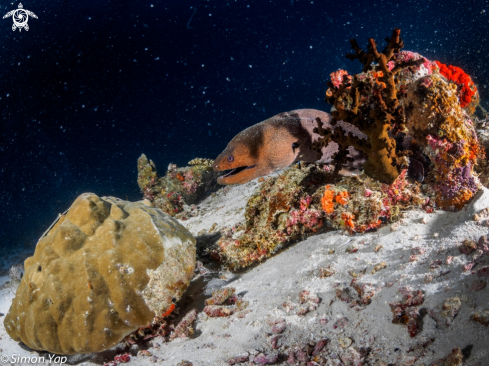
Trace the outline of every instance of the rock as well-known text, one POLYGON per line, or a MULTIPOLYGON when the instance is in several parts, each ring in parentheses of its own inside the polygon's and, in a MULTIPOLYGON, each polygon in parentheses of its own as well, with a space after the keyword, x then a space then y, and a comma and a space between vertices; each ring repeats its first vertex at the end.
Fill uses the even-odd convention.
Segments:
POLYGON ((471 320, 478 322, 486 327, 489 326, 489 310, 480 310, 476 312, 474 312, 471 316, 471 320))
POLYGON ((454 347, 449 355, 444 358, 439 360, 432 363, 431 366, 462 366, 463 364, 463 356, 462 352, 459 347, 454 347))
POLYGON ((340 338, 339 341, 340 347, 345 348, 346 348, 350 347, 353 342, 354 341, 350 338, 346 337, 344 338, 340 338))
POLYGON ((411 337, 415 337, 420 331, 420 315, 418 307, 424 302, 424 293, 420 290, 412 290, 407 287, 402 287, 398 290, 403 296, 402 301, 388 303, 393 313, 393 318, 392 322, 395 324, 407 324, 408 330, 411 337))
POLYGON ((459 297, 452 297, 454 298, 449 298, 445 301, 441 307, 437 307, 430 311, 430 315, 437 323, 438 327, 443 328, 441 329, 446 329, 453 323, 454 319, 458 314, 461 306, 461 301, 459 297))
POLYGON ((473 252, 477 249, 477 245, 475 241, 466 239, 466 240, 463 241, 461 246, 459 248, 460 252, 467 255, 473 252))
POLYGON ((195 238, 175 220, 160 210, 149 207, 140 202, 133 203, 110 197, 99 197, 92 193, 86 193, 78 197, 69 210, 38 242, 34 255, 25 261, 25 273, 4 323, 6 330, 14 340, 21 341, 31 348, 59 354, 91 353, 109 349, 130 333, 151 323, 154 317, 166 312, 172 305, 172 298, 179 299, 189 283, 195 269, 195 238))

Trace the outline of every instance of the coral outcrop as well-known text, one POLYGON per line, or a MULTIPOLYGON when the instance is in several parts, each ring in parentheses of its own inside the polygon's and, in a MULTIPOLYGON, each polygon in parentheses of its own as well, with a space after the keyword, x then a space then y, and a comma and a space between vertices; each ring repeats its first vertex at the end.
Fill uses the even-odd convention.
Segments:
POLYGON ((459 103, 460 96, 457 92, 457 84, 450 82, 437 71, 432 74, 421 78, 408 86, 406 96, 407 112, 406 133, 413 138, 409 148, 413 153, 410 158, 411 164, 418 164, 420 170, 424 170, 424 165, 420 162, 427 158, 429 162, 426 171, 428 178, 426 183, 436 192, 436 203, 439 207, 460 209, 478 191, 480 184, 474 169, 479 159, 483 158, 485 154, 483 146, 479 143, 472 120, 459 103))
POLYGON ((218 176, 218 172, 214 172, 212 167, 213 161, 209 159, 196 158, 190 161, 187 167, 179 168, 174 164, 169 164, 166 174, 162 178, 158 174, 154 162, 149 160, 143 153, 137 162, 138 170, 138 183, 144 198, 150 201, 154 207, 159 208, 164 212, 176 218, 183 219, 193 215, 191 205, 197 201, 204 193, 215 188, 217 185, 216 180, 218 176))
POLYGON ((365 174, 358 176, 340 177, 318 165, 313 164, 306 166, 293 166, 278 176, 267 178, 256 193, 248 201, 245 213, 245 223, 224 231, 215 252, 227 266, 234 268, 245 267, 268 257, 294 241, 329 229, 340 229, 353 233, 374 230, 386 223, 398 221, 401 217, 401 211, 410 208, 424 206, 427 210, 431 209, 429 198, 422 193, 419 184, 407 181, 405 169, 392 185, 383 184, 365 174))
POLYGON ((151 323, 155 317, 165 313, 182 295, 189 283, 195 269, 195 239, 183 226, 160 210, 149 207, 140 202, 133 203, 110 197, 99 197, 92 193, 87 193, 78 197, 66 214, 38 242, 34 255, 25 261, 25 274, 4 322, 6 330, 14 340, 21 341, 31 348, 61 354, 98 352, 112 347, 128 334, 151 323))
POLYGON ((293 166, 277 177, 269 177, 262 184, 260 188, 248 201, 245 213, 245 223, 224 232, 218 243, 217 254, 225 264, 232 268, 244 267, 268 257, 275 253, 292 241, 323 229, 324 219, 324 214, 320 207, 321 194, 319 190, 323 182, 328 181, 334 182, 336 177, 315 165, 310 166, 301 168, 293 166))
POLYGON ((358 59, 364 66, 361 73, 351 76, 342 70, 332 73, 325 100, 332 105, 333 127, 340 120, 358 128, 368 139, 359 139, 338 128, 323 127, 322 121, 318 119, 318 128, 314 131, 322 136, 313 146, 320 158, 320 149, 331 141, 337 142, 341 147, 335 158, 337 170, 347 159, 346 149, 351 146, 365 153, 368 158, 363 168, 366 174, 382 183, 393 184, 404 169, 408 169, 408 175, 419 182, 425 182, 434 193, 436 205, 446 209, 459 209, 480 189, 480 183, 474 170, 475 165, 484 158, 484 148, 479 142, 470 115, 479 101, 477 89, 471 78, 459 68, 430 61, 414 52, 400 50, 403 46, 399 28, 394 30, 392 36, 387 39, 387 45, 383 52, 378 52, 376 43, 373 39, 369 40, 367 51, 362 50, 353 38, 350 42, 355 53, 345 56, 352 60, 358 59))

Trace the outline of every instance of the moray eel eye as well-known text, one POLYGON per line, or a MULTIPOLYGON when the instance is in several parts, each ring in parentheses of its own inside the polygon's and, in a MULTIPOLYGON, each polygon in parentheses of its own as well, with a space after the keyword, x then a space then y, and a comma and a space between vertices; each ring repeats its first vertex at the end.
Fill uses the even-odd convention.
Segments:
POLYGON ((294 142, 293 144, 292 142, 292 149, 294 150, 299 147, 299 143, 298 142, 294 142))
POLYGON ((234 161, 234 156, 233 155, 229 155, 227 158, 227 161, 230 163, 234 161))

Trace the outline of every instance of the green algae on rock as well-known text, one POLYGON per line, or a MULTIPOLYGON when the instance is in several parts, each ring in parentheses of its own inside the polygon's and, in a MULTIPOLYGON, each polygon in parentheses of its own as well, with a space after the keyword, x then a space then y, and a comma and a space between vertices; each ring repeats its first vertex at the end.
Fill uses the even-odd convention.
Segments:
POLYGON ((192 215, 192 209, 188 206, 196 202, 204 193, 217 187, 216 181, 218 174, 212 170, 212 160, 208 159, 197 158, 190 161, 188 167, 179 168, 174 164, 169 164, 166 174, 162 178, 158 174, 154 162, 150 160, 143 154, 138 160, 138 184, 145 198, 149 200, 155 208, 159 208, 170 215, 180 219, 184 219, 192 215))
POLYGON ((151 324, 154 318, 167 311, 174 298, 179 299, 189 284, 195 268, 195 239, 182 225, 160 210, 149 207, 140 202, 133 203, 110 197, 99 197, 92 193, 80 195, 70 208, 38 243, 34 255, 25 261, 25 273, 4 323, 6 330, 14 340, 21 341, 31 348, 61 354, 69 354, 98 352, 113 347, 128 334, 141 327, 151 324))

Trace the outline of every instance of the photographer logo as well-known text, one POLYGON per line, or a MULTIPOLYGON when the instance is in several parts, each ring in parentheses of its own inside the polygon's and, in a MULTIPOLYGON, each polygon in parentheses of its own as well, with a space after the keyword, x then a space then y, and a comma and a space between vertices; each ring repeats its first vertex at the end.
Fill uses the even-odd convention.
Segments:
POLYGON ((10 17, 12 17, 13 21, 12 30, 14 31, 19 28, 19 32, 24 28, 27 32, 29 29, 28 22, 29 16, 38 19, 37 15, 36 15, 32 12, 28 10, 23 9, 23 5, 19 2, 18 8, 9 12, 3 16, 3 19, 10 17))

